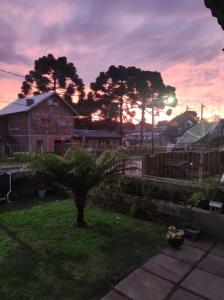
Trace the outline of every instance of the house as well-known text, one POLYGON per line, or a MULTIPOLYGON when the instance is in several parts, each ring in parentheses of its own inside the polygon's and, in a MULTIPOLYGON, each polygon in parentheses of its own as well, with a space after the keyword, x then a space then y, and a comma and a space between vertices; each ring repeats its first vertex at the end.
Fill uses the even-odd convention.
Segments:
POLYGON ((220 117, 216 116, 214 116, 211 120, 207 121, 208 120, 204 120, 191 128, 185 132, 182 136, 177 139, 177 145, 180 146, 188 146, 200 144, 208 145, 212 145, 215 146, 215 144, 224 144, 224 120, 220 119, 220 117))
MULTIPOLYGON (((141 134, 139 131, 135 131, 130 133, 125 136, 126 143, 129 145, 136 145, 140 144, 140 140, 141 134)), ((144 131, 143 134, 143 144, 147 145, 152 143, 152 131, 144 131)), ((154 130, 154 143, 157 144, 161 144, 161 137, 160 133, 156 127, 154 130)))
POLYGON ((73 108, 59 96, 54 92, 49 92, 38 95, 17 100, 0 110, 0 149, 6 148, 4 149, 9 152, 32 151, 36 151, 57 152, 63 142, 72 142, 74 131, 74 115, 78 113, 73 108))
POLYGON ((81 130, 77 129, 74 133, 73 139, 76 145, 85 146, 85 147, 94 148, 104 149, 117 147, 122 144, 122 136, 114 132, 105 130, 81 130))

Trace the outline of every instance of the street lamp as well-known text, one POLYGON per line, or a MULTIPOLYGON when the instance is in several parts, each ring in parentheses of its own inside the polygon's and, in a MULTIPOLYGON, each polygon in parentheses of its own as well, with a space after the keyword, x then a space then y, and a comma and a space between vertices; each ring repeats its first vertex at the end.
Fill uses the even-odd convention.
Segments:
POLYGON ((174 106, 172 105, 176 104, 176 97, 172 96, 169 96, 167 99, 167 104, 170 106, 174 106))

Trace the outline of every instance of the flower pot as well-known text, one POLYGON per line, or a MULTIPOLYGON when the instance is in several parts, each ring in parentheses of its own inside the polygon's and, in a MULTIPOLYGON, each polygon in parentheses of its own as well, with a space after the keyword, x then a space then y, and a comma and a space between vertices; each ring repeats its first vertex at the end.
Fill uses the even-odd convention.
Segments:
POLYGON ((38 194, 40 199, 44 199, 46 195, 47 190, 38 190, 38 194))
POLYGON ((168 240, 168 242, 170 245, 171 246, 174 248, 176 248, 176 249, 182 246, 184 242, 184 238, 180 238, 182 239, 172 239, 168 240))
POLYGON ((184 228, 185 236, 190 239, 195 241, 196 240, 199 238, 201 232, 201 228, 184 228))

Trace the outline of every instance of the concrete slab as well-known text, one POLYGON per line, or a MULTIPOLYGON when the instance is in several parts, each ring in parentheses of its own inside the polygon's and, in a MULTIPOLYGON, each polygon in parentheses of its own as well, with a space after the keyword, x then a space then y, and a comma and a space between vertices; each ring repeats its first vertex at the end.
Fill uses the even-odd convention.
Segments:
POLYGON ((182 286, 198 294, 208 298, 212 300, 219 300, 223 299, 224 291, 224 278, 217 276, 200 269, 196 268, 192 273, 190 273, 188 277, 182 282, 181 286, 182 286))
POLYGON ((194 241, 186 238, 185 240, 185 244, 190 246, 198 248, 206 251, 210 249, 214 244, 214 241, 206 238, 200 239, 198 241, 194 241))
POLYGON ((208 254, 200 263, 198 266, 198 267, 203 269, 206 271, 216 274, 216 275, 224 277, 224 258, 222 258, 218 256, 212 254, 208 254))
POLYGON ((210 253, 221 257, 224 258, 224 243, 220 243, 222 242, 219 243, 212 249, 210 253))
POLYGON ((125 298, 117 293, 113 291, 110 292, 101 299, 102 300, 125 300, 128 298, 125 298))
POLYGON ((172 288, 173 284, 156 276, 145 271, 140 269, 138 269, 132 273, 115 287, 115 289, 126 295, 133 300, 163 300, 172 288))
POLYGON ((206 251, 196 248, 187 245, 183 245, 181 248, 177 249, 175 249, 171 247, 166 248, 161 252, 163 253, 173 257, 181 260, 188 263, 193 264, 200 260, 203 255, 205 252, 206 251))
POLYGON ((183 277, 190 269, 192 267, 191 265, 184 262, 171 257, 163 254, 159 254, 159 255, 152 257, 147 263, 142 266, 142 268, 146 270, 162 277, 165 279, 172 281, 176 283, 180 281, 183 277))
POLYGON ((178 289, 174 294, 175 295, 171 296, 170 300, 181 300, 179 299, 184 300, 202 300, 205 298, 202 298, 191 293, 187 291, 182 289, 178 289))

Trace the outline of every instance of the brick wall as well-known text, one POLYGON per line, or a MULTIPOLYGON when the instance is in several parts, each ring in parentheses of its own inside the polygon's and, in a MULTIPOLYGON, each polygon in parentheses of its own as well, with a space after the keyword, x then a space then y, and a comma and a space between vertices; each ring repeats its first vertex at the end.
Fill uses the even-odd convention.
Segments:
MULTIPOLYGON (((74 128, 74 123, 73 114, 71 110, 58 98, 57 105, 49 105, 49 100, 44 101, 32 110, 31 115, 31 134, 34 135, 56 135, 56 136, 60 135, 73 136, 74 128)), ((51 97, 50 102, 53 97, 51 97)))
POLYGON ((4 135, 2 136, 8 135, 8 118, 6 117, 1 117, 0 120, 0 135, 4 135))

